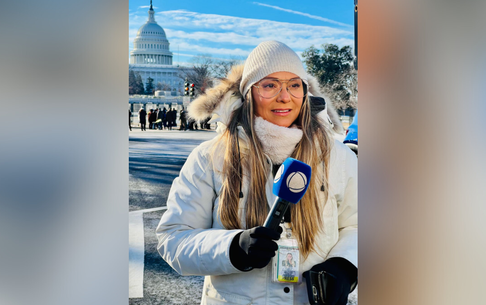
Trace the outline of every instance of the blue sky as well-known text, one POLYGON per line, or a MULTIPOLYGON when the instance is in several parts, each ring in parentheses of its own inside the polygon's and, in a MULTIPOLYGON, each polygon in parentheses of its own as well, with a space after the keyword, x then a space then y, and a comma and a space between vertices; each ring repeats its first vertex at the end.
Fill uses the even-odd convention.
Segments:
MULTIPOLYGON (((170 50, 173 54, 173 65, 191 65, 193 57, 202 54, 210 54, 213 58, 226 59, 233 57, 241 59, 245 59, 251 50, 262 41, 269 40, 278 40, 288 45, 300 55, 302 51, 313 45, 319 48, 323 43, 332 43, 341 46, 349 45, 354 47, 354 0, 331 1, 327 0, 269 1, 271 0, 247 1, 240 0, 232 1, 209 0, 189 1, 169 1, 153 0, 156 21, 165 31, 170 44, 170 50)), ((129 50, 133 50, 133 41, 140 26, 147 22, 150 0, 129 0, 129 50)))

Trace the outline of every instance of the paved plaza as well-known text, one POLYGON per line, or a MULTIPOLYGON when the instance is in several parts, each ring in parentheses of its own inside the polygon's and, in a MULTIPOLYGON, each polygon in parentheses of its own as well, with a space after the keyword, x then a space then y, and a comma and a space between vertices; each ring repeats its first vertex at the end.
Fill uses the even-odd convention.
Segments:
POLYGON ((133 127, 129 134, 129 241, 130 245, 129 262, 129 304, 199 304, 202 291, 203 276, 180 276, 161 258, 156 249, 157 241, 155 234, 156 227, 165 210, 167 196, 174 178, 178 176, 180 170, 190 152, 198 145, 204 141, 212 139, 217 133, 213 130, 184 131, 174 130, 148 130, 143 132, 133 127))

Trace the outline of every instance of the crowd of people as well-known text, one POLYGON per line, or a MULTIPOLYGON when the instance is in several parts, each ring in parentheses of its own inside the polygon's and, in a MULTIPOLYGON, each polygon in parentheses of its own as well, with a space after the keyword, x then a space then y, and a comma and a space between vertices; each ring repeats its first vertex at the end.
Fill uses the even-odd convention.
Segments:
MULTIPOLYGON (((143 106, 138 112, 139 120, 141 131, 146 131, 147 120, 148 122, 148 129, 169 130, 177 128, 177 112, 175 108, 170 108, 170 106, 168 111, 165 107, 161 108, 150 109, 148 114, 143 106)), ((183 108, 179 112, 179 130, 198 130, 198 122, 187 116, 187 111, 183 108)), ((200 122, 200 129, 211 129, 208 119, 200 122)), ((129 108, 129 130, 132 131, 132 113, 129 108)))

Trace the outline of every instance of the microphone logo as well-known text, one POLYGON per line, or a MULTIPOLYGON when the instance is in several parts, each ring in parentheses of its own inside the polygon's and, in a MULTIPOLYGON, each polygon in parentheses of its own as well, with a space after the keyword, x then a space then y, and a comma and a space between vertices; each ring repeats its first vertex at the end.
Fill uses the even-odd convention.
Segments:
POLYGON ((280 179, 284 171, 284 166, 285 168, 284 164, 282 164, 277 172, 275 176, 274 183, 277 183, 280 179))
MULTIPOLYGON (((307 182, 307 178, 305 174, 301 172, 292 172, 288 177, 286 182, 288 189, 294 193, 298 193, 304 190, 306 186, 307 182)), ((277 178, 280 179, 280 176, 277 178)))

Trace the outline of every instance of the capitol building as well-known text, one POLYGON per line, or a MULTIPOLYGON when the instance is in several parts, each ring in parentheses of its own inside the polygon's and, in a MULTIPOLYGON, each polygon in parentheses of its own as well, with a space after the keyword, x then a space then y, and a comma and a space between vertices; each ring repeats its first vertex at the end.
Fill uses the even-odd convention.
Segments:
POLYGON ((129 70, 139 73, 143 81, 144 87, 146 86, 149 77, 153 79, 154 88, 160 83, 169 87, 172 95, 181 95, 183 87, 183 79, 180 78, 181 71, 190 68, 175 66, 172 65, 173 61, 173 55, 170 49, 170 44, 162 27, 157 24, 154 17, 154 11, 152 5, 152 1, 150 1, 150 8, 148 12, 148 19, 146 23, 140 27, 134 40, 134 47, 130 54, 129 70))

